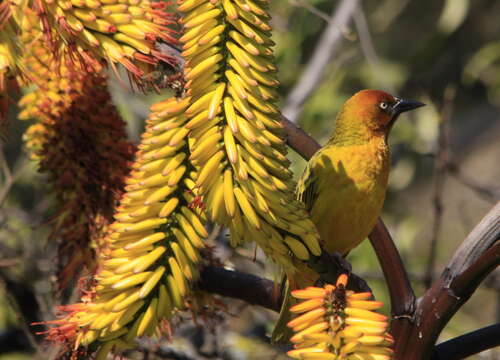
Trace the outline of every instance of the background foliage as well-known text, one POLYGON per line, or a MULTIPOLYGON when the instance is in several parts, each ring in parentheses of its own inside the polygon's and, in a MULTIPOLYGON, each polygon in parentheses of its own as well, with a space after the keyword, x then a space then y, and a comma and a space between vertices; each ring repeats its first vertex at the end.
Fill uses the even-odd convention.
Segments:
MULTIPOLYGON (((342 30, 345 38, 300 117, 301 126, 322 143, 327 140, 339 107, 351 94, 363 88, 377 88, 427 103, 427 107, 401 118, 392 132, 393 168, 383 218, 389 226, 409 271, 417 294, 424 289, 432 240, 437 240, 435 272, 439 270, 472 227, 500 197, 500 146, 500 43, 499 2, 494 0, 411 1, 407 0, 365 0, 350 27, 342 30)), ((47 196, 46 178, 38 174, 23 150, 21 136, 29 123, 16 121, 16 108, 12 107, 10 137, 0 156, 0 278, 25 286, 36 294, 44 321, 54 317, 51 283, 54 249, 46 241, 49 230, 48 224, 53 213, 53 199, 47 196)), ((229 312, 209 322, 208 326, 186 324, 180 327, 174 342, 161 348, 167 355, 170 351, 180 359, 217 358, 232 359, 275 358, 281 350, 269 346, 267 337, 276 315, 265 310, 225 299, 229 312)), ((283 104, 314 51, 318 39, 339 1, 272 0, 272 11, 283 104)), ((500 275, 497 269, 443 331, 442 340, 500 321, 500 275)), ((131 139, 138 139, 150 104, 168 94, 136 94, 115 80, 111 85, 115 102, 128 123, 131 139)), ((217 241, 217 254, 223 262, 236 269, 276 278, 279 272, 259 253, 254 262, 254 247, 232 251, 223 235, 217 241)), ((349 255, 355 271, 369 281, 378 300, 388 301, 382 276, 370 244, 366 242, 349 255)), ((5 334, 26 327, 0 282, 0 341, 5 334)), ((34 355, 32 346, 20 340, 19 344, 9 343, 12 349, 0 348, 0 359, 30 358, 34 355)), ((300 174, 305 164, 296 154, 290 153, 296 175, 300 174)), ((476 356, 485 359, 497 359, 500 355, 497 349, 476 356)), ((131 358, 143 358, 138 351, 131 358)))

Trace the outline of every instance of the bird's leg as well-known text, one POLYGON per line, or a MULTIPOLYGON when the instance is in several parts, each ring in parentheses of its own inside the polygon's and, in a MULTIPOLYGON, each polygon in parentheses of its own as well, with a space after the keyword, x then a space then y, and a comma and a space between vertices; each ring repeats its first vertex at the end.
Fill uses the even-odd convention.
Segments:
POLYGON ((323 252, 320 256, 314 259, 309 261, 310 267, 314 269, 320 276, 316 283, 317 286, 322 286, 326 283, 335 284, 336 281, 339 275, 344 273, 350 275, 352 270, 352 266, 344 257, 344 256, 337 252, 330 254, 323 252))
POLYGON ((334 252, 330 254, 326 254, 329 258, 331 263, 336 263, 335 267, 337 268, 340 273, 345 273, 349 276, 352 271, 352 265, 346 260, 345 256, 347 256, 347 254, 343 255, 338 252, 334 252))

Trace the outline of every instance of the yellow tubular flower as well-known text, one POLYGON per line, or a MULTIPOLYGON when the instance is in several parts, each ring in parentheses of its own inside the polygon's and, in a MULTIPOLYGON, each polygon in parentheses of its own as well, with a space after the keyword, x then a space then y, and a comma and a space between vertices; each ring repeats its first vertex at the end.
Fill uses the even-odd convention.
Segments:
POLYGON ((307 261, 311 254, 320 255, 319 235, 302 205, 294 199, 292 179, 280 122, 280 113, 275 105, 277 80, 273 54, 269 20, 266 1, 256 0, 181 0, 178 9, 185 13, 182 21, 184 32, 182 38, 187 94, 192 97, 191 104, 185 113, 189 120, 185 125, 190 131, 190 159, 198 169, 196 183, 206 203, 208 214, 214 221, 229 226, 231 233, 231 243, 235 246, 246 241, 256 241, 261 248, 290 274, 297 268, 292 257, 307 261))
POLYGON ((381 302, 370 300, 372 293, 356 293, 346 289, 348 279, 347 275, 341 275, 338 279, 336 285, 327 285, 322 288, 313 287, 292 291, 292 296, 302 301, 290 308, 290 312, 296 314, 295 318, 286 325, 294 330, 295 335, 289 340, 294 344, 295 349, 288 352, 289 356, 295 359, 337 360, 388 360, 392 359, 393 350, 389 347, 393 344, 393 338, 388 332, 388 326, 387 317, 373 311, 383 307, 381 302))
POLYGON ((155 42, 160 39, 168 43, 175 44, 177 40, 172 36, 174 31, 168 27, 175 23, 174 16, 166 11, 169 2, 155 2, 147 0, 55 0, 51 1, 43 0, 34 0, 33 6, 40 19, 45 36, 54 51, 69 53, 70 57, 80 62, 84 67, 99 71, 104 60, 114 67, 114 63, 120 63, 128 70, 135 80, 139 80, 148 72, 161 61, 175 65, 175 60, 171 57, 164 55, 156 49, 155 42))
POLYGON ((143 335, 152 336, 161 324, 165 326, 176 309, 185 309, 191 283, 198 279, 198 265, 202 258, 200 252, 204 247, 204 239, 208 236, 198 209, 192 206, 196 203, 193 193, 194 182, 191 178, 193 172, 187 161, 187 134, 183 125, 188 119, 182 114, 188 106, 190 99, 171 98, 154 105, 141 141, 132 170, 126 181, 126 192, 123 196, 115 214, 115 222, 109 226, 109 231, 102 241, 104 248, 99 254, 99 270, 95 277, 95 285, 81 303, 71 306, 67 317, 56 322, 60 326, 51 330, 47 338, 57 340, 63 332, 73 349, 87 349, 92 352, 98 349, 98 358, 104 358, 109 351, 117 351, 132 346, 135 338, 143 335))
MULTIPOLYGON (((57 216, 53 218, 51 238, 58 242, 57 271, 58 285, 60 289, 65 288, 70 282, 80 275, 83 265, 91 270, 95 267, 94 250, 101 246, 98 240, 105 228, 112 220, 113 210, 124 188, 124 181, 133 153, 133 145, 127 140, 125 124, 112 104, 105 77, 77 69, 71 69, 55 61, 44 45, 43 41, 32 41, 23 60, 27 77, 35 79, 38 86, 34 91, 24 96, 20 101, 22 119, 34 119, 38 121, 28 129, 24 138, 32 159, 38 162, 40 172, 48 175, 51 189, 57 200, 57 216)), ((31 32, 23 34, 30 39, 31 32)))

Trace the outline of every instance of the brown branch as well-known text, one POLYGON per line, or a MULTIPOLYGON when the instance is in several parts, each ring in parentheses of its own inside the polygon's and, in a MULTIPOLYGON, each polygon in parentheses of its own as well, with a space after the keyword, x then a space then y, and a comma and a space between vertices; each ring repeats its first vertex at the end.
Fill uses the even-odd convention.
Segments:
POLYGON ((450 262, 440 277, 418 302, 418 307, 413 314, 409 313, 408 316, 412 316, 412 323, 406 323, 393 333, 396 339, 395 351, 398 359, 408 360, 429 358, 435 343, 441 331, 451 318, 470 297, 475 291, 483 279, 500 264, 500 201, 472 231, 458 249, 450 262))
POLYGON ((242 300, 253 305, 259 305, 265 308, 279 312, 282 300, 279 294, 279 289, 275 282, 249 274, 225 269, 221 267, 209 266, 205 266, 201 272, 198 284, 199 288, 206 291, 224 296, 242 300))
POLYGON ((488 274, 495 270, 498 265, 500 265, 500 237, 493 245, 478 258, 474 264, 473 264, 457 277, 453 278, 449 285, 450 291, 453 291, 456 296, 463 297, 470 297, 474 291, 488 274))
POLYGON ((412 327, 412 317, 416 307, 415 303, 416 299, 400 255, 387 229, 381 219, 379 218, 375 227, 369 236, 371 242, 383 271, 386 283, 390 294, 391 304, 391 313, 393 316, 393 320, 391 324, 391 331, 397 342, 403 339, 407 339, 408 334, 412 327))
POLYGON ((284 127, 286 141, 289 147, 295 151, 306 160, 310 159, 321 147, 314 139, 307 134, 298 126, 286 118, 287 117, 282 116, 281 122, 284 127))
POLYGON ((500 346, 500 324, 494 324, 457 337, 437 345, 432 355, 431 360, 459 360, 497 346, 500 346))
POLYGON ((416 298, 406 271, 399 253, 386 227, 380 218, 379 218, 375 227, 372 231, 369 237, 383 271, 389 291, 391 300, 391 312, 394 320, 399 320, 393 322, 392 330, 394 331, 400 326, 401 322, 408 322, 409 318, 407 314, 413 313, 415 306, 415 302, 416 298))
MULTIPOLYGON (((283 298, 279 286, 276 282, 250 274, 214 266, 205 266, 200 273, 200 278, 197 284, 199 289, 223 296, 241 300, 253 305, 258 305, 270 310, 278 312, 280 311, 283 298)), ((364 280, 355 274, 351 273, 349 280, 348 288, 358 292, 363 291, 372 291, 364 280)))

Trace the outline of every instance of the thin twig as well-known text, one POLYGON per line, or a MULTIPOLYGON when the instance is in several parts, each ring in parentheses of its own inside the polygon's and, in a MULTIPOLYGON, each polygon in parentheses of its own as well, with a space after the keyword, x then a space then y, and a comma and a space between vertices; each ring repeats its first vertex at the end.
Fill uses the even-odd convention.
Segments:
MULTIPOLYGON (((461 184, 476 193, 478 196, 492 204, 495 204, 500 198, 500 186, 496 185, 482 183, 475 178, 463 172, 460 165, 461 161, 454 156, 449 149, 448 158, 445 165, 446 167, 447 174, 453 177, 461 184)), ((432 152, 420 154, 422 156, 434 159, 438 155, 432 152)))
POLYGON ((10 190, 16 181, 22 174, 29 164, 29 161, 23 161, 17 169, 13 173, 7 162, 3 150, 4 149, 0 149, 0 166, 2 170, 4 177, 4 183, 0 190, 0 209, 2 206, 9 193, 10 190))
POLYGON ((449 133, 450 129, 449 124, 453 108, 453 101, 457 89, 453 86, 448 86, 445 91, 444 98, 444 103, 441 115, 441 120, 439 126, 438 146, 434 160, 434 169, 435 177, 433 193, 433 219, 431 240, 425 276, 424 277, 424 286, 429 289, 433 281, 433 276, 437 254, 437 248, 439 236, 439 232, 441 228, 443 213, 443 193, 446 177, 446 167, 449 157, 449 133))
POLYGON ((309 3, 305 1, 299 0, 292 0, 289 2, 291 6, 301 7, 307 10, 314 15, 315 15, 327 22, 331 22, 332 20, 328 14, 318 9, 309 3))
POLYGON ((446 277, 448 284, 459 275, 463 273, 485 252, 496 242, 500 239, 500 200, 474 228, 455 252, 452 258, 443 272, 442 277, 446 277))
POLYGON ((360 0, 343 0, 333 13, 332 18, 319 40, 313 53, 300 78, 296 83, 286 100, 285 105, 282 110, 283 115, 288 118, 291 122, 296 123, 301 111, 304 103, 318 87, 318 85, 323 77, 327 66, 336 54, 344 37, 343 33, 340 29, 346 28, 349 24, 356 8, 360 0))
POLYGON ((33 292, 24 285, 12 282, 0 272, 0 288, 5 292, 7 300, 16 318, 20 328, 30 345, 35 351, 39 359, 43 358, 43 353, 35 338, 35 337, 28 325, 33 321, 33 317, 36 313, 36 309, 25 309, 21 308, 20 304, 22 301, 24 305, 29 304, 36 304, 36 301, 33 296, 33 292))
POLYGON ((3 267, 10 267, 21 264, 24 260, 22 257, 19 257, 15 258, 8 258, 4 259, 0 258, 0 268, 3 267))
POLYGON ((2 205, 4 200, 10 189, 14 181, 13 180, 12 172, 8 164, 4 153, 3 148, 0 148, 0 165, 4 179, 4 183, 1 189, 0 190, 0 206, 2 205))
POLYGON ((6 182, 12 181, 13 179, 12 173, 9 166, 8 165, 3 149, 1 149, 0 154, 0 166, 6 182))
POLYGON ((378 83, 380 83, 380 87, 390 92, 394 92, 394 88, 388 84, 386 76, 382 75, 385 74, 381 70, 380 61, 375 48, 365 14, 361 6, 359 6, 354 13, 354 23, 358 32, 360 41, 361 49, 364 55, 373 75, 377 80, 378 83))
POLYGON ((463 185, 467 187, 473 191, 482 198, 490 203, 494 203, 500 199, 500 187, 487 186, 478 182, 473 178, 464 174, 459 166, 455 161, 449 160, 446 165, 448 173, 452 176, 463 185))
MULTIPOLYGON (((498 292, 500 292, 500 274, 494 273, 490 274, 481 285, 483 288, 498 292)), ((383 274, 370 272, 363 272, 358 275, 368 281, 383 281, 385 284, 385 277, 383 274)), ((419 284, 423 283, 424 278, 423 274, 408 273, 408 276, 412 283, 415 282, 419 284)))

